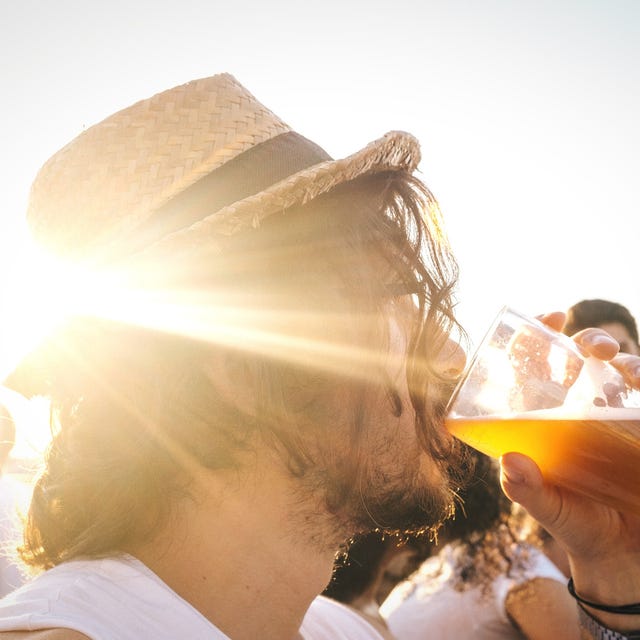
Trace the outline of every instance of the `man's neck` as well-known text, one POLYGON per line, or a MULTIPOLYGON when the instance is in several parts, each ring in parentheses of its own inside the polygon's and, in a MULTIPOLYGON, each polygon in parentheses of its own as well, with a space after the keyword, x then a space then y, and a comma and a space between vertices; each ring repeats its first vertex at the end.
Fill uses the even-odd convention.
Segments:
POLYGON ((312 600, 329 582, 333 560, 332 544, 319 549, 313 542, 328 521, 316 505, 305 504, 294 491, 295 479, 283 475, 275 469, 256 470, 250 477, 234 482, 235 473, 210 472, 198 481, 194 499, 185 501, 173 525, 152 541, 128 550, 142 561, 183 598, 189 602, 222 631, 235 640, 251 640, 255 638, 286 640, 296 638, 304 615, 312 600))

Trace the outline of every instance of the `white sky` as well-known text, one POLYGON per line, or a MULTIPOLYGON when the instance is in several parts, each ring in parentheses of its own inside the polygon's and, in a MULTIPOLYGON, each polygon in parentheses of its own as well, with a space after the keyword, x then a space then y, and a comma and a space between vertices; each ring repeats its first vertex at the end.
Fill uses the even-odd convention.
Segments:
MULTIPOLYGON (((0 169, 3 197, 0 213, 0 264, 3 287, 24 296, 18 281, 26 269, 20 262, 24 233, 23 218, 29 185, 41 163, 83 129, 139 99, 183 82, 223 71, 231 72, 268 107, 335 157, 347 155, 391 129, 404 129, 416 135, 423 145, 422 176, 440 202, 461 268, 460 317, 475 340, 505 302, 529 314, 564 308, 584 297, 603 297, 623 303, 640 319, 640 292, 632 271, 638 263, 640 140, 640 0, 325 0, 313 3, 295 1, 145 0, 5 0, 0 6, 0 79, 3 95, 0 124, 0 169)), ((5 349, 12 342, 10 331, 1 331, 5 349)), ((4 295, 2 315, 13 302, 4 295)))

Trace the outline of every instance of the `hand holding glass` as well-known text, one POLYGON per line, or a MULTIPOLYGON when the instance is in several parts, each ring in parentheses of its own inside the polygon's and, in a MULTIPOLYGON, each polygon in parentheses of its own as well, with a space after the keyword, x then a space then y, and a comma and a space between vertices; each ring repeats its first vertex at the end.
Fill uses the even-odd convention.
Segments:
POLYGON ((533 319, 505 307, 479 346, 450 400, 446 420, 449 431, 455 436, 488 455, 498 457, 508 452, 518 452, 528 455, 536 462, 547 480, 624 511, 630 510, 640 515, 640 392, 629 388, 617 370, 608 363, 582 354, 573 340, 533 319))

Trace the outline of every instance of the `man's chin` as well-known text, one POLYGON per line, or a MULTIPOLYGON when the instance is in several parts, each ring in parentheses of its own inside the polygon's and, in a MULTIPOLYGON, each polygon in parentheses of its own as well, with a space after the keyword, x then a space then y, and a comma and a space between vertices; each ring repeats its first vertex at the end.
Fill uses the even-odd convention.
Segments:
POLYGON ((454 494, 446 482, 442 481, 438 486, 424 485, 418 490, 388 493, 383 501, 369 502, 361 513, 357 523, 359 531, 369 531, 373 529, 378 529, 386 533, 396 535, 413 535, 435 530, 454 513, 454 494))

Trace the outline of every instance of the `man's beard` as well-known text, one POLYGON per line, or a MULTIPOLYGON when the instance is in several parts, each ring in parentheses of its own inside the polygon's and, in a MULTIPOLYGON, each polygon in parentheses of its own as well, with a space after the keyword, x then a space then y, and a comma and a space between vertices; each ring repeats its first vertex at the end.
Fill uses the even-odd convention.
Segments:
POLYGON ((433 535, 442 523, 454 514, 458 494, 469 478, 474 466, 468 446, 454 438, 444 428, 444 418, 446 411, 446 401, 452 392, 448 385, 438 389, 440 401, 431 402, 429 407, 425 408, 421 428, 416 421, 416 433, 422 429, 424 435, 409 446, 400 446, 392 440, 382 444, 376 455, 370 456, 360 470, 357 486, 359 490, 350 495, 351 521, 356 533, 377 529, 385 533, 415 535, 429 530, 433 535), (395 451, 397 458, 390 461, 390 453, 395 451))
MULTIPOLYGON (((343 468, 342 472, 334 470, 330 473, 331 479, 325 486, 324 496, 336 534, 347 537, 375 530, 399 537, 425 534, 433 538, 442 523, 454 514, 456 497, 460 488, 459 478, 464 474, 460 472, 457 452, 444 459, 436 459, 424 451, 415 442, 415 450, 409 453, 405 450, 400 453, 402 460, 390 460, 390 452, 397 451, 397 447, 388 449, 385 461, 373 455, 353 474, 353 468, 343 468)), ((457 443, 452 443, 452 447, 457 448, 457 443)))
MULTIPOLYGON (((415 420, 414 430, 408 424, 397 422, 393 427, 393 418, 389 418, 390 424, 369 432, 363 443, 362 431, 350 444, 354 445, 357 440, 361 446, 345 446, 328 440, 322 444, 323 458, 328 464, 317 467, 306 477, 305 486, 324 502, 324 509, 330 518, 330 526, 325 532, 331 531, 340 539, 375 530, 394 536, 413 536, 426 533, 433 537, 440 525, 454 514, 458 493, 470 476, 468 447, 451 436, 444 428, 445 402, 431 402, 424 410, 423 420, 415 420)), ((395 416, 397 420, 406 420, 410 417, 402 412, 395 416)))
POLYGON ((376 529, 389 534, 414 535, 428 530, 435 531, 441 523, 453 514, 455 503, 456 487, 452 485, 447 467, 442 461, 427 459, 426 464, 431 466, 429 473, 425 473, 421 468, 419 457, 425 459, 426 453, 416 452, 416 458, 404 465, 401 473, 395 477, 389 477, 376 468, 368 469, 360 485, 360 491, 352 496, 352 505, 350 520, 355 534, 376 529))

